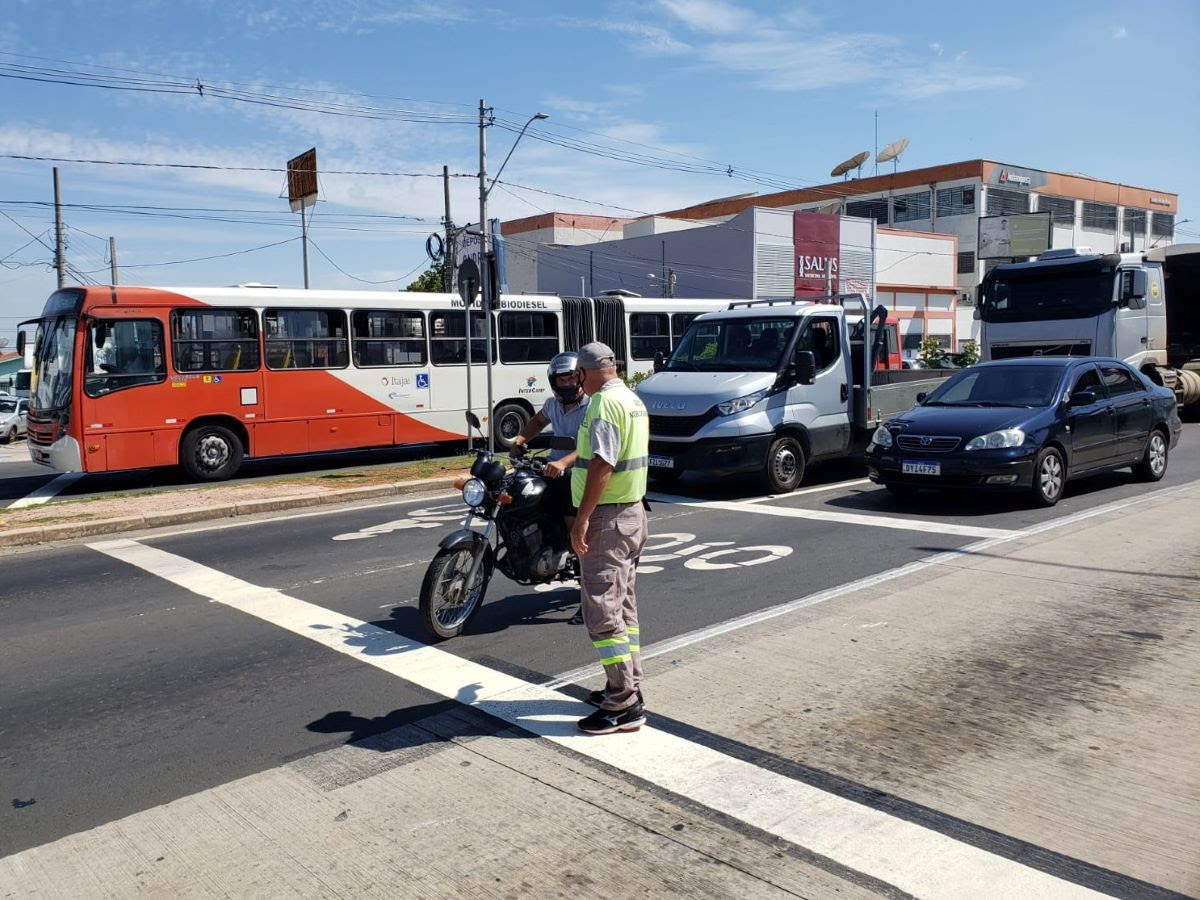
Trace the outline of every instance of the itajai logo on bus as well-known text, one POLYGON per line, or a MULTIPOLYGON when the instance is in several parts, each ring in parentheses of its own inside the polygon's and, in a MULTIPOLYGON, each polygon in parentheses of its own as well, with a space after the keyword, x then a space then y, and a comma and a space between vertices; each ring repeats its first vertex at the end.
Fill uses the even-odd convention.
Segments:
POLYGON ((541 393, 542 389, 536 386, 538 380, 536 376, 527 376, 525 380, 526 387, 519 389, 518 393, 525 394, 530 394, 541 393))

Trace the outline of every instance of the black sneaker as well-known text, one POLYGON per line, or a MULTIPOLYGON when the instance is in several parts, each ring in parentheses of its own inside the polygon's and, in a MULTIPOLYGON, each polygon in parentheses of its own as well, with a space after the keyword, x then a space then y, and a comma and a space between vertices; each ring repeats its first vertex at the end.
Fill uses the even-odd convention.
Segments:
POLYGON ((643 705, 639 701, 624 710, 614 711, 598 710, 577 723, 579 729, 587 734, 600 735, 609 734, 621 731, 637 731, 646 721, 643 705))
MULTIPOLYGON (((597 708, 601 707, 606 695, 604 689, 598 689, 590 692, 586 698, 585 702, 597 708)), ((637 693, 637 703, 644 705, 644 699, 640 688, 637 693)))

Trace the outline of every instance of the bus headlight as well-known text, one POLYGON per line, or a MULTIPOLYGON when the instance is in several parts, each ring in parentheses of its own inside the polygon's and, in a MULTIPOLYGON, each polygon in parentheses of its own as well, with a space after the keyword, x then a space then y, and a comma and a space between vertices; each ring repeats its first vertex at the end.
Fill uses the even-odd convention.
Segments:
POLYGON ((487 489, 483 482, 478 479, 472 478, 467 480, 462 489, 463 500, 468 506, 475 507, 479 506, 485 499, 487 494, 487 489))

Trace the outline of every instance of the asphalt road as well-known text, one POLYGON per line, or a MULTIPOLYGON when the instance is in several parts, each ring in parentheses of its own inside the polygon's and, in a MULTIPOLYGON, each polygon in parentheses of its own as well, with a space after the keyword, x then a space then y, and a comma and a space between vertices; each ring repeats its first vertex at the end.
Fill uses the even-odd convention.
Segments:
MULTIPOLYGON (((448 701, 261 621, 238 613, 80 543, 15 554, 0 567, 0 618, 4 622, 5 650, 0 656, 0 761, 5 789, 0 815, 0 857, 221 783, 424 718, 445 708, 448 701)), ((683 498, 655 503, 640 585, 643 645, 647 646, 967 544, 1145 493, 1200 480, 1200 425, 1187 425, 1164 482, 1149 488, 1121 472, 1071 484, 1058 508, 1036 511, 1006 497, 925 497, 907 505, 861 479, 853 468, 828 467, 813 486, 783 498, 748 497, 745 483, 709 485, 686 479, 671 489, 683 498)), ((257 521, 224 522, 141 538, 140 542, 229 576, 427 642, 415 602, 426 565, 442 535, 455 526, 462 510, 452 495, 350 509, 327 509, 257 521)), ((595 662, 583 629, 569 624, 577 596, 571 589, 536 591, 514 585, 498 574, 469 633, 439 648, 497 670, 540 683, 595 662)))

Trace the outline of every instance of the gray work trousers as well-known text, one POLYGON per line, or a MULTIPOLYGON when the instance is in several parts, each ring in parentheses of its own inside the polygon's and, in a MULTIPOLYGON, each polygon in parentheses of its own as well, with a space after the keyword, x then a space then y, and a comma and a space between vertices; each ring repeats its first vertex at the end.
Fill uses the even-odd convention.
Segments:
POLYGON ((640 651, 640 631, 635 591, 636 565, 648 536, 647 516, 641 502, 627 504, 605 504, 597 506, 589 520, 586 536, 589 551, 580 558, 582 611, 585 626, 604 667, 607 679, 603 709, 613 711, 625 709, 636 701, 642 678, 640 651))

